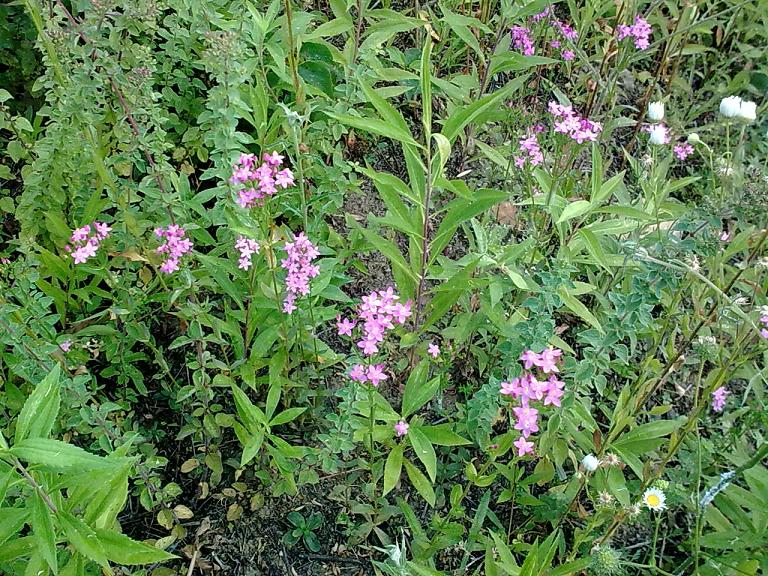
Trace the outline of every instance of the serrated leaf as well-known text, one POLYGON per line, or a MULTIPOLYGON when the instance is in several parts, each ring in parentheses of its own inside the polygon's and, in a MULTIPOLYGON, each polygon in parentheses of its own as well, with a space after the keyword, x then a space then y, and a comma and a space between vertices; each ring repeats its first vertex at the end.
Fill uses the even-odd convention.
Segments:
POLYGON ((125 464, 126 458, 104 458, 90 453, 76 446, 58 440, 37 438, 37 439, 29 438, 15 445, 10 451, 13 455, 26 462, 45 466, 56 470, 67 471, 76 467, 86 470, 117 467, 125 464))
POLYGON ((174 559, 178 557, 160 549, 135 540, 111 530, 96 529, 95 533, 108 559, 116 564, 125 565, 135 565, 150 564, 174 559))
POLYGON ((60 408, 60 394, 59 389, 60 367, 57 363, 46 377, 38 384, 23 406, 17 421, 15 438, 16 444, 27 438, 45 438, 50 435, 60 408))
POLYGON ((111 572, 105 552, 94 530, 78 518, 68 512, 60 509, 57 516, 69 542, 78 552, 87 558, 106 568, 111 572))

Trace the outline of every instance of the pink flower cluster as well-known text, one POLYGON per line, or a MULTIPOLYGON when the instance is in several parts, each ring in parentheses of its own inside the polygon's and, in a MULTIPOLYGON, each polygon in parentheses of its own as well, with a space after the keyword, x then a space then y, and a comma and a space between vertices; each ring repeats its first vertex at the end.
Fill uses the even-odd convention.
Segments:
POLYGON ((717 412, 721 412, 725 405, 727 397, 730 393, 726 388, 721 386, 712 392, 712 409, 717 412))
POLYGON ((768 339, 768 315, 763 315, 760 317, 760 321, 763 325, 763 329, 762 327, 759 332, 762 338, 767 339, 768 339))
POLYGON ((85 263, 88 259, 95 256, 101 242, 108 237, 112 227, 97 221, 74 230, 70 238, 70 244, 65 245, 65 250, 69 253, 73 259, 75 264, 85 263))
POLYGON ((694 149, 691 145, 686 142, 681 144, 675 145, 673 149, 674 153, 680 161, 685 161, 687 157, 693 153, 694 149))
POLYGON ((530 29, 526 27, 516 25, 511 28, 511 36, 513 47, 524 55, 529 56, 535 54, 535 48, 530 37, 530 29))
POLYGON ((622 40, 628 37, 633 37, 634 39, 635 47, 640 50, 646 50, 650 44, 649 40, 652 30, 651 26, 646 20, 639 16, 635 16, 634 23, 632 26, 622 24, 618 26, 618 40, 622 40))
POLYGON ((281 267, 288 272, 285 280, 287 292, 283 305, 283 313, 290 314, 296 310, 295 302, 297 295, 309 295, 309 280, 317 276, 320 271, 319 266, 311 263, 320 253, 303 232, 294 237, 294 242, 288 242, 284 245, 288 258, 281 260, 281 267))
POLYGON ((572 106, 567 106, 551 101, 548 105, 548 109, 551 115, 555 118, 554 127, 555 132, 566 134, 580 144, 587 141, 595 142, 602 129, 602 124, 581 117, 573 110, 572 106))
POLYGON ((154 230, 156 236, 164 241, 156 250, 157 253, 167 255, 160 267, 161 272, 167 274, 171 274, 179 269, 179 262, 182 256, 188 253, 192 250, 193 244, 191 240, 185 237, 185 231, 179 226, 174 223, 166 227, 159 227, 154 230))
POLYGON ((339 335, 352 336, 352 330, 358 325, 358 321, 362 322, 362 338, 357 342, 357 346, 361 349, 364 355, 371 356, 379 351, 378 345, 384 341, 386 331, 394 328, 395 323, 403 325, 410 316, 412 304, 409 300, 405 304, 398 302, 399 297, 391 286, 385 291, 373 291, 370 295, 362 297, 362 302, 358 308, 358 320, 352 320, 345 318, 337 317, 337 328, 339 335))
POLYGON ((250 208, 263 203, 263 199, 276 193, 278 187, 285 189, 294 184, 294 177, 292 171, 287 168, 280 170, 284 157, 275 151, 270 154, 264 154, 262 163, 257 168, 256 164, 257 158, 255 154, 241 154, 238 160, 233 166, 233 173, 230 179, 230 183, 244 186, 237 193, 237 203, 244 208, 250 208))
MULTIPOLYGON (((558 19, 554 18, 548 25, 556 29, 556 35, 559 31, 559 36, 550 41, 551 48, 556 49, 561 49, 560 55, 564 60, 569 61, 574 59, 575 53, 569 49, 562 49, 563 42, 568 41, 574 43, 578 38, 578 34, 574 28, 558 19)), ((553 15, 550 6, 543 11, 535 15, 531 19, 532 22, 538 22, 545 19, 550 19, 553 15)))
POLYGON ((531 406, 531 401, 543 401, 543 406, 553 405, 559 407, 563 396, 565 383, 557 378, 559 370, 557 365, 562 354, 561 350, 550 347, 537 354, 531 350, 525 351, 520 358, 526 371, 523 375, 508 382, 500 382, 500 394, 510 396, 520 401, 520 405, 512 408, 516 422, 513 428, 521 432, 521 436, 514 444, 518 451, 518 457, 534 453, 534 443, 528 440, 531 435, 539 430, 538 424, 539 410, 531 406))
POLYGON ((519 140, 520 151, 521 155, 514 157, 515 165, 519 168, 523 168, 528 161, 532 166, 536 166, 542 163, 544 159, 537 137, 537 133, 542 132, 544 128, 540 125, 536 125, 533 130, 529 130, 528 135, 519 140))
POLYGON ((260 247, 257 241, 240 235, 235 242, 235 248, 240 252, 239 263, 239 269, 248 270, 252 267, 252 255, 258 252, 260 247))

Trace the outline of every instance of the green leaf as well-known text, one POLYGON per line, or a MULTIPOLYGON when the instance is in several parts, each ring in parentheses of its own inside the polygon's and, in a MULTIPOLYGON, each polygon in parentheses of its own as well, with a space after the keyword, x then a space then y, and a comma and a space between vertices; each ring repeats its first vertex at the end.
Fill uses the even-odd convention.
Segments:
POLYGON ((60 408, 60 394, 59 389, 60 367, 57 363, 49 374, 39 383, 26 401, 20 413, 16 426, 15 442, 18 443, 26 438, 45 438, 50 435, 60 408))
POLYGON ((419 460, 423 463, 432 482, 434 483, 436 479, 437 465, 436 454, 434 448, 425 435, 415 426, 411 426, 408 432, 407 436, 419 460))
POLYGON ((601 325, 597 319, 587 308, 583 303, 566 291, 565 287, 561 287, 557 292, 564 305, 583 320, 595 328, 604 335, 604 331, 601 325))
POLYGON ((610 270, 610 265, 604 252, 597 236, 589 230, 582 228, 578 231, 579 236, 584 240, 586 249, 595 261, 601 266, 607 270, 610 270))
POLYGON ((410 128, 408 124, 400 112, 375 90, 365 82, 361 80, 360 84, 368 102, 373 105, 376 110, 384 121, 393 125, 400 131, 405 134, 413 141, 413 137, 410 128))
POLYGON ((254 434, 260 431, 267 423, 264 413, 256 406, 252 403, 248 397, 236 384, 232 383, 231 386, 233 393, 237 412, 241 420, 250 433, 254 434))
POLYGON ((408 379, 404 390, 402 403, 401 414, 403 420, 414 413, 433 398, 439 388, 440 380, 439 376, 427 382, 429 368, 429 364, 428 360, 422 360, 412 371, 408 379))
POLYGON ((326 38, 336 36, 344 33, 352 29, 353 25, 352 20, 347 17, 341 17, 339 18, 335 18, 319 26, 313 31, 306 35, 306 39, 326 38))
POLYGON ((299 65, 298 70, 299 76, 308 84, 316 88, 331 98, 334 96, 335 84, 331 68, 327 63, 320 61, 308 61, 299 65))
POLYGON ((403 459, 403 463, 405 466, 407 474, 411 483, 417 491, 427 503, 434 507, 435 503, 435 496, 434 491, 427 477, 415 466, 407 459, 403 459))
POLYGON ((422 120, 425 132, 425 138, 430 138, 432 131, 432 96, 431 63, 432 41, 431 35, 427 34, 421 57, 421 74, 422 110, 422 120))
POLYGON ((420 426, 419 429, 433 445, 446 446, 455 446, 471 444, 472 442, 453 432, 449 423, 445 423, 432 426, 420 426))
POLYGON ((383 238, 378 234, 366 228, 360 228, 361 231, 371 245, 385 256, 386 256, 392 266, 392 271, 398 286, 404 298, 409 298, 414 294, 415 288, 416 277, 397 246, 392 242, 383 238))
POLYGON ((326 114, 341 123, 364 131, 386 137, 405 144, 418 147, 418 144, 409 133, 407 133, 392 124, 376 118, 367 118, 341 113, 327 111, 326 114))
POLYGON ((387 458, 384 470, 383 491, 382 496, 386 496, 396 485, 400 478, 402 468, 404 447, 402 444, 398 444, 392 449, 387 458))
POLYGON ((270 423, 270 426, 276 426, 290 422, 295 419, 307 409, 304 407, 293 407, 285 410, 275 416, 270 423))
POLYGON ((58 440, 37 438, 37 439, 29 438, 15 445, 10 451, 13 455, 28 463, 42 465, 55 470, 67 471, 75 467, 85 470, 100 468, 111 468, 120 466, 125 464, 127 459, 123 458, 104 458, 90 453, 76 446, 58 440))
POLYGON ((491 60, 491 76, 504 72, 526 70, 533 67, 550 64, 557 64, 558 60, 546 57, 531 55, 533 56, 526 56, 517 52, 509 51, 494 56, 491 60))
POLYGON ((585 200, 577 200, 566 205, 565 208, 556 222, 556 224, 560 224, 564 222, 582 215, 588 212, 592 206, 590 202, 585 200))
POLYGON ((107 529, 95 529, 96 535, 108 559, 116 564, 125 565, 136 565, 157 563, 177 558, 178 557, 160 549, 134 540, 122 534, 107 529))
POLYGON ((11 508, 0 508, 0 545, 1 545, 19 532, 29 516, 29 510, 25 509, 11 508))
POLYGON ((478 19, 457 14, 451 11, 442 4, 440 6, 443 15, 443 19, 455 34, 477 54, 483 64, 485 61, 485 54, 481 48, 478 40, 469 28, 475 28, 489 34, 490 32, 489 28, 478 19))
POLYGON ((35 547, 41 554, 55 576, 58 572, 58 564, 56 546, 56 539, 51 512, 37 491, 35 491, 32 497, 28 502, 31 513, 31 524, 35 539, 35 547))
POLYGON ((104 550, 95 532, 86 524, 83 521, 64 510, 59 510, 57 515, 63 529, 69 541, 76 550, 84 556, 109 570, 109 564, 104 550))
POLYGON ((497 106, 504 100, 510 97, 510 95, 524 85, 528 78, 528 75, 521 75, 509 82, 506 86, 495 92, 476 101, 452 111, 443 126, 442 133, 452 144, 466 126, 472 122, 479 116, 488 110, 497 106))

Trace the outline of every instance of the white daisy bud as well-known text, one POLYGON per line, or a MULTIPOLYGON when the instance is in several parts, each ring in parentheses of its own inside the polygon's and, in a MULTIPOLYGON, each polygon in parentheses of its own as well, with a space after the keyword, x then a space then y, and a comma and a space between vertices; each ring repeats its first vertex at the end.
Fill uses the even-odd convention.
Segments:
POLYGON ((719 111, 721 115, 727 118, 733 118, 739 115, 741 103, 742 101, 740 97, 736 96, 730 96, 722 99, 719 107, 719 111))
POLYGON ((590 453, 585 456, 582 461, 582 465, 587 472, 592 472, 596 470, 599 466, 600 462, 594 455, 590 453))
POLYGON ((737 115, 737 118, 748 123, 754 122, 756 119, 756 103, 749 101, 741 101, 739 111, 737 115))
POLYGON ((653 122, 660 122, 664 117, 664 103, 660 101, 649 103, 647 115, 649 119, 653 122))
POLYGON ((687 142, 690 144, 695 145, 701 142, 701 140, 698 134, 696 133, 690 133, 687 138, 687 142))
POLYGON ((663 145, 668 143, 668 132, 666 126, 660 124, 651 126, 649 131, 650 135, 649 143, 656 145, 663 145))

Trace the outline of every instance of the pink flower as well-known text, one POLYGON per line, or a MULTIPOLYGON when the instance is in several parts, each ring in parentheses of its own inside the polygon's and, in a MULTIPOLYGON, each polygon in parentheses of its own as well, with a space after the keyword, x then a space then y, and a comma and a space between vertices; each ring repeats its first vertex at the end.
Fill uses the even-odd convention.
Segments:
POLYGON ((730 239, 730 235, 728 231, 723 231, 719 238, 722 242, 728 242, 730 239))
POLYGON ((721 412, 725 405, 727 397, 730 393, 726 388, 721 386, 712 392, 712 409, 717 412, 721 412))
POLYGON ((638 50, 643 50, 647 49, 650 43, 649 40, 652 30, 650 24, 644 19, 638 15, 634 18, 634 24, 630 26, 624 24, 618 25, 618 40, 622 40, 630 36, 634 38, 635 46, 638 50))
POLYGON ((561 53, 563 60, 567 61, 571 61, 575 58, 575 54, 573 51, 569 50, 563 50, 561 53))
POLYGON ((431 342, 428 346, 428 352, 433 358, 437 358, 440 354, 440 350, 438 346, 431 342))
POLYGON ((520 436, 513 444, 517 449, 517 453, 518 457, 522 457, 528 454, 534 454, 534 443, 526 440, 524 436, 520 436))
POLYGON ((355 364, 350 372, 349 377, 353 380, 362 383, 366 383, 367 379, 365 367, 360 364, 355 364))
POLYGON ((346 318, 342 319, 339 314, 336 318, 336 323, 338 335, 342 336, 344 335, 352 337, 352 330, 356 327, 356 322, 353 321, 346 318))
POLYGON ((165 227, 157 227, 154 232, 158 238, 164 239, 164 242, 155 250, 157 253, 167 255, 166 260, 161 264, 160 269, 163 273, 169 274, 178 270, 181 257, 190 252, 193 248, 193 244, 191 240, 185 237, 185 231, 178 225, 172 224, 165 227))
POLYGON ((559 372, 556 363, 562 352, 561 350, 550 347, 540 353, 538 360, 533 363, 545 373, 559 372))
POLYGON ((284 189, 295 184, 293 174, 289 168, 279 170, 284 157, 275 151, 270 154, 264 154, 262 165, 256 166, 257 157, 253 154, 241 154, 238 160, 233 166, 233 171, 229 181, 233 185, 243 185, 237 192, 236 202, 243 208, 249 208, 263 204, 264 199, 275 194, 278 186, 284 189))
POLYGON ((548 103, 548 109, 550 113, 556 121, 553 123, 555 133, 561 133, 566 134, 574 140, 580 143, 587 141, 596 141, 598 136, 602 131, 602 124, 581 117, 573 111, 572 107, 561 105, 552 101, 548 103))
POLYGON ((529 161, 532 166, 536 166, 542 163, 544 159, 537 138, 536 133, 529 130, 529 135, 519 140, 519 145, 522 155, 515 158, 515 164, 520 168, 522 168, 525 162, 529 161))
POLYGON ((513 412, 517 419, 517 421, 514 428, 521 431, 526 438, 539 430, 537 423, 538 417, 538 410, 529 406, 522 406, 520 407, 514 407, 513 412))
POLYGON ((529 56, 535 54, 535 49, 533 43, 530 38, 530 31, 528 28, 520 26, 513 26, 511 29, 511 36, 513 45, 515 49, 521 51, 524 55, 529 56))
POLYGON ((674 153, 680 161, 684 161, 689 155, 693 153, 694 149, 691 145, 687 143, 675 145, 673 149, 674 153))
POLYGON ((384 372, 384 365, 382 364, 368 366, 367 373, 367 379, 374 387, 378 387, 380 383, 388 378, 384 372))
POLYGON ((284 313, 291 314, 296 308, 294 304, 297 295, 308 295, 310 291, 309 280, 319 274, 319 267, 311 263, 320 253, 303 232, 294 237, 294 242, 287 242, 284 247, 288 257, 281 261, 281 267, 288 272, 285 280, 286 288, 288 293, 285 298, 287 305, 284 304, 284 313))
POLYGON ((241 236, 240 235, 235 242, 235 248, 240 251, 239 266, 240 269, 247 270, 251 268, 252 264, 252 255, 258 252, 259 248, 260 248, 258 242, 252 239, 241 236))
POLYGON ((111 228, 105 223, 95 221, 80 228, 73 230, 70 239, 71 244, 65 245, 65 250, 72 258, 75 264, 85 263, 90 258, 95 256, 102 241, 106 239, 110 234, 111 228))
POLYGON ((531 350, 526 350, 521 355, 520 359, 524 364, 524 368, 529 371, 539 360, 539 355, 531 350))
POLYGON ((68 339, 60 343, 59 344, 59 348, 64 352, 68 352, 70 349, 72 345, 72 341, 69 339, 68 339))
POLYGON ((397 436, 400 437, 405 436, 407 433, 409 428, 409 424, 402 420, 399 421, 393 426, 397 436))

